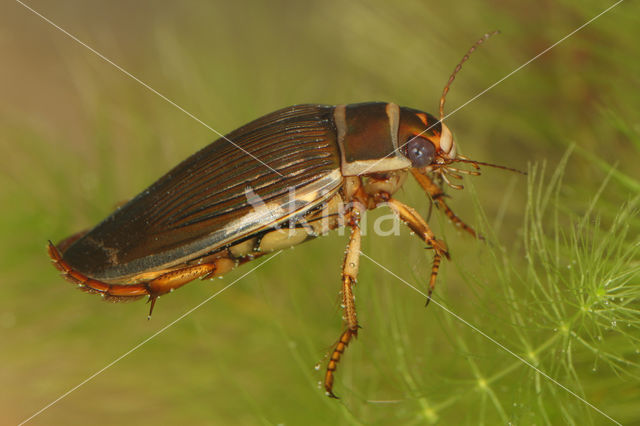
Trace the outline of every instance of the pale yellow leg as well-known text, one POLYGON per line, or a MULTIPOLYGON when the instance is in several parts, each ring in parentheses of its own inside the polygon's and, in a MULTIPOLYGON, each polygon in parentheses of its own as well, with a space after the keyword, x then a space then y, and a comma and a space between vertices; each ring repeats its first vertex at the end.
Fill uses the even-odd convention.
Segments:
POLYGON ((359 225, 356 223, 351 226, 351 234, 343 265, 342 274, 342 306, 344 310, 344 320, 346 324, 346 328, 332 352, 326 371, 324 385, 327 395, 334 398, 337 398, 332 391, 334 376, 339 361, 352 337, 357 337, 358 326, 353 289, 355 285, 358 273, 361 242, 361 233, 359 225))

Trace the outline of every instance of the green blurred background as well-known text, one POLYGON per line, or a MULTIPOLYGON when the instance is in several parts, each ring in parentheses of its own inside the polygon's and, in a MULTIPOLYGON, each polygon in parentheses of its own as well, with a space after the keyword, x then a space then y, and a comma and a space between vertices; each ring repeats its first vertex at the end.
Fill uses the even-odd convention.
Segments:
MULTIPOLYGON (((452 261, 443 264, 434 299, 519 354, 621 423, 640 422, 638 279, 638 212, 622 207, 639 193, 640 127, 640 5, 627 0, 448 119, 462 152, 471 158, 523 169, 548 165, 542 183, 500 170, 485 169, 482 177, 466 180, 467 189, 452 192, 451 206, 460 216, 489 236, 490 243, 475 241, 453 228, 436 210, 429 221, 452 251, 452 261), (619 304, 583 273, 572 275, 556 266, 597 266, 594 277, 611 275, 628 293, 619 304), (576 317, 582 306, 572 302, 591 292, 612 307, 576 317), (562 182, 553 187, 549 177, 573 143, 562 182), (553 260, 544 261, 545 248, 530 249, 537 237, 555 249, 553 260), (529 197, 554 188, 548 208, 529 197), (613 252, 608 244, 624 252, 611 262, 589 256, 613 252), (629 229, 625 235, 605 231, 620 222, 629 229), (565 307, 557 316, 545 314, 556 305, 565 307), (606 315, 626 315, 624 326, 606 315), (587 249, 592 241, 602 242, 601 251, 587 249), (627 216, 618 223, 614 217, 621 208, 627 216), (574 244, 566 231, 580 232, 574 244), (542 233, 531 239, 534 222, 542 233)), ((424 297, 364 258, 356 297, 362 330, 339 366, 335 391, 343 399, 331 401, 319 388, 328 352, 340 334, 339 277, 346 237, 333 235, 287 250, 33 419, 31 424, 419 424, 430 422, 445 424, 611 424, 607 419, 435 305, 424 310, 424 297)), ((177 163, 217 137, 207 129, 19 4, 9 1, 0 6, 0 287, 0 424, 14 424, 24 420, 256 265, 247 265, 219 280, 195 282, 159 302, 150 322, 144 302, 114 305, 75 290, 58 276, 45 254, 46 239, 58 240, 98 222, 120 201, 132 197, 177 163)), ((437 114, 438 99, 451 71, 469 46, 488 30, 502 30, 466 62, 447 99, 450 112, 612 4, 598 1, 362 1, 112 2, 32 0, 29 5, 223 134, 264 114, 290 104, 391 101, 437 114)), ((424 290, 432 256, 405 231, 400 237, 367 236, 362 251, 412 284, 424 290)), ((430 202, 413 182, 398 196, 427 216, 430 202)))

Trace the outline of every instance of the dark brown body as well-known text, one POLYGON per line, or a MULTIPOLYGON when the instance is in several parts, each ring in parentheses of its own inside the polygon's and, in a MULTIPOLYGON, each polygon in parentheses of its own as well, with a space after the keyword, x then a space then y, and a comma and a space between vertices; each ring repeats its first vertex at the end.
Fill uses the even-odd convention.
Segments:
POLYGON ((440 99, 440 120, 424 112, 390 103, 369 103, 331 106, 301 105, 285 108, 258 119, 206 147, 183 162, 92 230, 71 236, 56 246, 49 241, 48 251, 50 258, 66 279, 78 285, 82 290, 99 294, 107 300, 129 300, 148 295, 152 311, 157 298, 195 279, 220 275, 261 255, 297 244, 341 226, 348 226, 351 231, 342 269, 342 305, 344 312, 345 328, 333 350, 326 370, 324 384, 327 395, 333 397, 334 372, 343 353, 358 330, 353 290, 358 273, 361 238, 360 217, 368 210, 386 204, 434 253, 429 285, 428 302, 434 289, 441 258, 449 256, 444 243, 436 238, 425 220, 412 208, 393 198, 409 172, 453 223, 475 236, 475 231, 460 220, 444 202, 442 182, 455 189, 462 189, 462 185, 451 183, 450 178, 461 179, 463 174, 478 175, 479 164, 458 155, 451 131, 443 122, 445 98, 456 75, 474 50, 496 32, 486 34, 471 47, 452 73, 440 99), (451 166, 457 162, 471 163, 475 170, 464 170, 451 166))
POLYGON ((360 244, 359 219, 365 211, 384 204, 390 207, 434 252, 430 288, 432 292, 441 257, 448 256, 444 243, 436 239, 425 221, 411 208, 394 199, 393 194, 403 183, 409 171, 454 222, 471 232, 444 203, 440 186, 434 179, 455 159, 455 146, 449 129, 429 114, 387 102, 335 106, 302 105, 285 108, 253 121, 204 148, 181 163, 90 231, 74 235, 56 246, 49 244, 49 255, 63 275, 84 290, 112 300, 126 300, 148 295, 153 304, 158 297, 195 279, 220 275, 258 256, 297 244, 341 226, 351 227, 351 235, 342 275, 342 294, 347 326, 331 358, 324 383, 327 391, 332 396, 333 372, 344 349, 358 329, 352 290, 357 275, 360 244), (432 155, 424 164, 424 154, 432 155))

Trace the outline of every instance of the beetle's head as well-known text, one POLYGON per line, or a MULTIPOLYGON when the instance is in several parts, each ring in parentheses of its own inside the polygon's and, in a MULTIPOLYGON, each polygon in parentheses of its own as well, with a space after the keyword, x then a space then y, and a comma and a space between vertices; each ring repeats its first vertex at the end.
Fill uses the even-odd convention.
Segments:
POLYGON ((414 171, 422 174, 435 173, 451 187, 457 189, 461 189, 462 185, 452 184, 447 176, 461 179, 461 174, 479 175, 478 168, 478 163, 467 159, 457 154, 456 145, 451 131, 444 123, 444 107, 447 94, 452 83, 463 64, 474 50, 491 36, 498 32, 494 31, 486 34, 472 46, 455 68, 443 90, 439 107, 440 118, 438 119, 426 113, 409 109, 403 110, 400 120, 399 133, 399 145, 402 144, 403 155, 411 161, 414 171), (464 162, 471 163, 475 170, 463 170, 451 166, 456 162, 464 162))
POLYGON ((401 108, 398 125, 398 149, 407 160, 411 161, 411 170, 414 175, 434 175, 449 186, 455 189, 463 189, 462 185, 452 183, 449 178, 462 179, 462 174, 473 175, 480 175, 479 166, 484 165, 524 173, 517 170, 488 163, 471 160, 458 154, 456 145, 451 131, 444 123, 445 116, 444 111, 446 96, 452 83, 463 64, 474 50, 491 36, 499 32, 495 31, 486 34, 473 45, 458 64, 449 78, 441 96, 439 108, 440 118, 438 119, 427 113, 405 107, 401 108), (466 163, 472 166, 473 170, 458 168, 456 163, 466 163))
POLYGON ((398 141, 402 154, 411 161, 413 168, 422 168, 430 166, 434 164, 443 164, 448 163, 456 158, 456 148, 452 133, 446 125, 431 115, 426 113, 408 108, 402 108, 399 127, 398 137, 398 141))
MULTIPOLYGON (((451 171, 459 171, 459 169, 451 170, 452 163, 462 160, 457 154, 456 145, 451 131, 446 125, 432 115, 419 111, 403 107, 400 119, 398 142, 402 154, 412 163, 412 168, 421 173, 434 173, 440 176, 451 186, 455 188, 462 188, 458 185, 450 184, 447 175, 452 176, 451 171)), ((469 171, 470 174, 480 174, 476 171, 469 171)))

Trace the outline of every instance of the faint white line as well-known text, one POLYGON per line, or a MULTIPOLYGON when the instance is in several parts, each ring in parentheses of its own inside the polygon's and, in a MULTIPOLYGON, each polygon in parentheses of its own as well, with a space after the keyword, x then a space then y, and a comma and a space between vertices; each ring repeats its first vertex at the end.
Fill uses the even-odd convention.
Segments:
POLYGON ((210 130, 233 145, 235 147, 254 159, 277 174, 282 177, 282 174, 265 163, 255 156, 238 145, 191 113, 180 106, 173 101, 150 86, 96 50, 91 47, 32 8, 24 3, 20 0, 15 1, 24 7, 60 31, 104 60, 132 79, 163 99, 167 102, 210 130))
POLYGON ((73 392, 127 356, 157 336, 196 310, 245 277, 268 262, 283 252, 280 250, 255 267, 238 278, 191 309, 138 344, 128 351, 123 354, 107 365, 93 374, 83 381, 69 390, 53 401, 20 423, 19 426, 23 425, 31 420, 73 392))
MULTIPOLYGON (((609 11, 624 1, 625 0, 619 0, 571 32, 524 63, 508 74, 485 89, 446 115, 440 120, 436 122, 420 133, 404 143, 399 147, 392 152, 398 152, 412 140, 416 137, 418 137, 425 133, 435 126, 449 117, 501 83, 508 78, 558 45, 609 11)), ((383 158, 374 163, 368 167, 360 174, 364 174, 370 169, 385 159, 383 158)))
MULTIPOLYGON (((449 309, 432 298, 429 303, 434 303, 439 307, 458 320, 486 338, 517 359, 544 377, 584 403, 617 425, 623 425, 604 412, 547 374, 542 371, 522 357, 515 353, 495 339, 491 337, 449 309)), ((423 292, 379 263, 375 260, 361 251, 360 254, 365 257, 384 270, 411 288, 425 297, 429 297, 423 292)))

